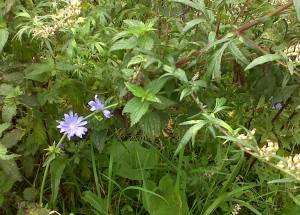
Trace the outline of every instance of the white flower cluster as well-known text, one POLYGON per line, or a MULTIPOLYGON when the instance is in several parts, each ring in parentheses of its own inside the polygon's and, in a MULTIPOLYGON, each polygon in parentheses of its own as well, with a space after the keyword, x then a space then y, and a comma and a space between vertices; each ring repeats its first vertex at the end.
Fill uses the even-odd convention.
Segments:
POLYGON ((289 3, 289 0, 272 0, 269 2, 273 5, 283 5, 289 3))
POLYGON ((296 155, 283 158, 286 160, 284 161, 282 161, 282 160, 278 162, 277 166, 288 171, 297 171, 297 174, 300 174, 300 154, 296 154, 296 155))
POLYGON ((284 50, 284 51, 287 55, 289 57, 289 61, 294 62, 298 67, 300 64, 300 43, 298 43, 296 44, 291 46, 284 50))
POLYGON ((241 210, 241 206, 238 204, 236 204, 231 214, 234 215, 238 215, 240 210, 241 210))
POLYGON ((254 135, 256 131, 255 127, 250 133, 252 134, 250 135, 241 134, 236 138, 243 140, 252 140, 253 139, 253 135, 254 135))
MULTIPOLYGON (((264 155, 263 156, 272 154, 275 155, 276 155, 277 152, 279 148, 278 144, 276 141, 275 143, 268 139, 267 140, 267 145, 265 145, 261 148, 259 149, 260 155, 264 155)), ((272 158, 267 156, 263 158, 267 160, 268 161, 272 160, 270 159, 272 158)))
POLYGON ((33 23, 35 27, 32 29, 32 33, 34 37, 47 38, 48 38, 55 35, 55 34, 58 30, 68 28, 76 23, 76 20, 73 18, 81 13, 81 6, 82 2, 79 0, 70 0, 67 5, 65 5, 64 9, 59 10, 58 13, 53 16, 53 24, 47 24, 42 21, 41 17, 35 16, 33 20, 33 23))

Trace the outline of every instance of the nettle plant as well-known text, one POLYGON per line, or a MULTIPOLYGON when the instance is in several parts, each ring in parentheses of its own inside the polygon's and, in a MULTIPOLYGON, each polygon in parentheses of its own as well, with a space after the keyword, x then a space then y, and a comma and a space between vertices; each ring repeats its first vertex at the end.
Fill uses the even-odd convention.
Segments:
POLYGON ((123 1, 28 1, 22 2, 6 0, 0 3, 0 35, 1 71, 0 100, 2 117, 0 122, 0 183, 0 203, 5 206, 3 211, 9 214, 33 212, 43 214, 59 212, 65 213, 130 214, 293 214, 300 213, 298 187, 300 164, 298 145, 299 141, 299 31, 300 1, 221 0, 123 1), (95 92, 102 92, 99 96, 108 98, 108 104, 118 100, 118 107, 114 112, 114 118, 108 109, 116 105, 106 106, 96 95, 93 101, 86 101, 95 92), (56 121, 63 113, 65 117, 58 125, 56 121), (64 136, 56 143, 59 137, 57 127, 64 136), (39 192, 38 205, 34 203, 39 192), (18 194, 6 194, 11 190, 18 194), (112 119, 103 121, 103 117, 112 119))

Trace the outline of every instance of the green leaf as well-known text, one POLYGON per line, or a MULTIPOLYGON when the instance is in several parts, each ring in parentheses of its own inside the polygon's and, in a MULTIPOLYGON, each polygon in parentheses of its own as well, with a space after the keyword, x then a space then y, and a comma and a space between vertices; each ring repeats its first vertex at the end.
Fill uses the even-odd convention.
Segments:
POLYGON ((146 35, 139 36, 137 40, 138 46, 143 49, 150 51, 153 48, 154 44, 154 40, 146 34, 146 35))
POLYGON ((300 21, 300 1, 298 0, 293 0, 294 5, 297 16, 298 21, 300 21))
POLYGON ((28 79, 40 82, 46 82, 49 78, 51 73, 55 66, 50 63, 36 63, 29 66, 24 70, 25 74, 25 78, 28 79))
POLYGON ((142 101, 144 99, 148 101, 154 102, 161 103, 160 99, 154 94, 150 91, 148 90, 147 89, 146 94, 142 97, 142 101))
POLYGON ((11 124, 6 122, 7 123, 4 123, 0 124, 0 138, 1 138, 3 131, 4 131, 9 128, 11 124))
POLYGON ((250 63, 248 60, 240 50, 234 43, 230 43, 229 45, 229 49, 231 53, 238 63, 239 62, 241 64, 246 66, 247 65, 250 63))
POLYGON ((199 122, 188 129, 188 130, 184 135, 179 143, 179 144, 175 152, 174 156, 178 154, 181 150, 182 149, 183 149, 190 139, 192 139, 194 143, 195 139, 195 137, 197 133, 207 122, 203 120, 199 120, 199 122))
POLYGON ((220 72, 221 66, 221 62, 223 54, 226 48, 228 47, 229 43, 228 41, 227 43, 223 44, 221 48, 216 51, 210 58, 209 57, 208 63, 209 61, 207 69, 209 74, 211 74, 213 79, 222 77, 221 76, 221 70, 220 72))
POLYGON ((9 148, 17 144, 18 141, 22 138, 25 133, 26 132, 22 129, 19 128, 15 129, 7 133, 6 133, 1 141, 4 146, 8 148, 9 148))
POLYGON ((266 54, 268 55, 261 56, 252 61, 245 69, 246 70, 248 70, 258 65, 259 65, 263 64, 267 62, 279 60, 284 58, 283 57, 279 55, 275 54, 266 54))
POLYGON ((34 124, 33 127, 32 136, 35 144, 41 145, 46 144, 47 140, 47 136, 45 127, 42 120, 40 119, 36 119, 34 124))
POLYGON ((7 81, 8 82, 21 83, 23 81, 24 75, 22 72, 15 72, 11 73, 3 75, 3 80, 7 81))
POLYGON ((132 126, 138 122, 141 118, 147 111, 149 107, 150 103, 146 101, 142 102, 140 98, 133 98, 126 104, 123 110, 124 113, 130 113, 131 125, 132 126))
POLYGON ((99 197, 95 194, 90 191, 84 191, 82 195, 83 200, 85 200, 87 202, 97 211, 99 215, 104 214, 106 215, 107 214, 105 208, 99 203, 104 201, 100 201, 100 198, 102 197, 99 197))
POLYGON ((26 201, 33 201, 37 195, 38 194, 38 190, 36 188, 32 187, 28 187, 26 188, 25 188, 23 192, 23 196, 26 201))
POLYGON ((138 45, 138 41, 136 37, 134 36, 131 37, 127 39, 123 39, 119 40, 113 44, 111 48, 110 47, 110 51, 121 50, 127 49, 131 49, 137 46, 138 45))
POLYGON ((59 189, 60 181, 64 170, 66 165, 66 160, 60 159, 55 159, 55 160, 51 162, 50 166, 51 180, 51 201, 53 205, 55 204, 57 197, 59 189))
POLYGON ((197 18, 199 19, 194 19, 186 23, 185 27, 183 29, 183 33, 185 33, 190 30, 196 25, 197 25, 201 23, 205 23, 206 21, 206 20, 202 18, 197 18))
POLYGON ((125 84, 128 89, 134 96, 139 97, 144 97, 146 93, 146 91, 140 86, 136 85, 126 82, 125 83, 125 84))
POLYGON ((6 43, 8 39, 9 32, 7 28, 0 28, 0 53, 1 53, 4 47, 4 46, 6 43))
POLYGON ((0 95, 6 96, 10 94, 14 93, 14 89, 13 85, 7 84, 1 84, 0 87, 0 95))
POLYGON ((148 60, 142 55, 137 55, 133 57, 132 57, 130 61, 128 62, 127 67, 127 68, 133 65, 134 65, 146 62, 148 60))
POLYGON ((149 89, 152 93, 157 94, 169 79, 168 77, 166 77, 162 78, 156 79, 145 84, 145 89, 149 89))
POLYGON ((13 180, 17 181, 21 181, 22 179, 21 173, 20 172, 15 161, 16 160, 0 160, 0 166, 8 176, 10 176, 13 180))
POLYGON ((159 115, 153 112, 149 112, 144 115, 139 122, 139 124, 141 128, 145 135, 149 137, 150 139, 154 140, 155 137, 160 133, 161 127, 161 121, 159 115))
POLYGON ((16 115, 16 111, 17 107, 16 105, 9 105, 5 104, 2 109, 2 118, 4 122, 11 122, 12 118, 16 115))
POLYGON ((171 106, 176 104, 176 103, 169 99, 163 96, 159 95, 157 95, 157 98, 161 101, 159 102, 151 103, 151 106, 156 109, 163 110, 171 106))

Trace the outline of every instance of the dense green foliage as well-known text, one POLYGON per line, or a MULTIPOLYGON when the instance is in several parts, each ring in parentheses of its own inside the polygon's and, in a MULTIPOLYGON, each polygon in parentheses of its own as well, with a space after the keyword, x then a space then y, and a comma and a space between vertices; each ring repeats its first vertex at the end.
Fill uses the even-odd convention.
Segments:
POLYGON ((300 1, 258 0, 171 0, 167 1, 151 0, 81 0, 8 0, 0 2, 0 108, 0 214, 146 214, 157 215, 262 214, 300 214, 300 195, 299 190, 300 168, 300 113, 300 1), (66 114, 71 111, 85 117, 70 127, 86 126, 87 130, 71 134, 62 130, 61 126, 69 126, 66 114), (104 104, 95 111, 90 109, 96 94, 104 104), (107 114, 113 111, 113 117, 107 114))

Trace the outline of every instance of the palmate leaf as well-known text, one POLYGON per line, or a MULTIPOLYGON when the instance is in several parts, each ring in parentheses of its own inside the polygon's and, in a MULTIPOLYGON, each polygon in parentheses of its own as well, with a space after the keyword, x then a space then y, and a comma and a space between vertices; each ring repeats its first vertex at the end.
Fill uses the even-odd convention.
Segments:
POLYGON ((126 104, 123 110, 124 113, 130 113, 131 126, 132 126, 138 122, 141 118, 147 111, 149 107, 150 103, 146 101, 142 102, 143 101, 139 98, 133 98, 126 104))

